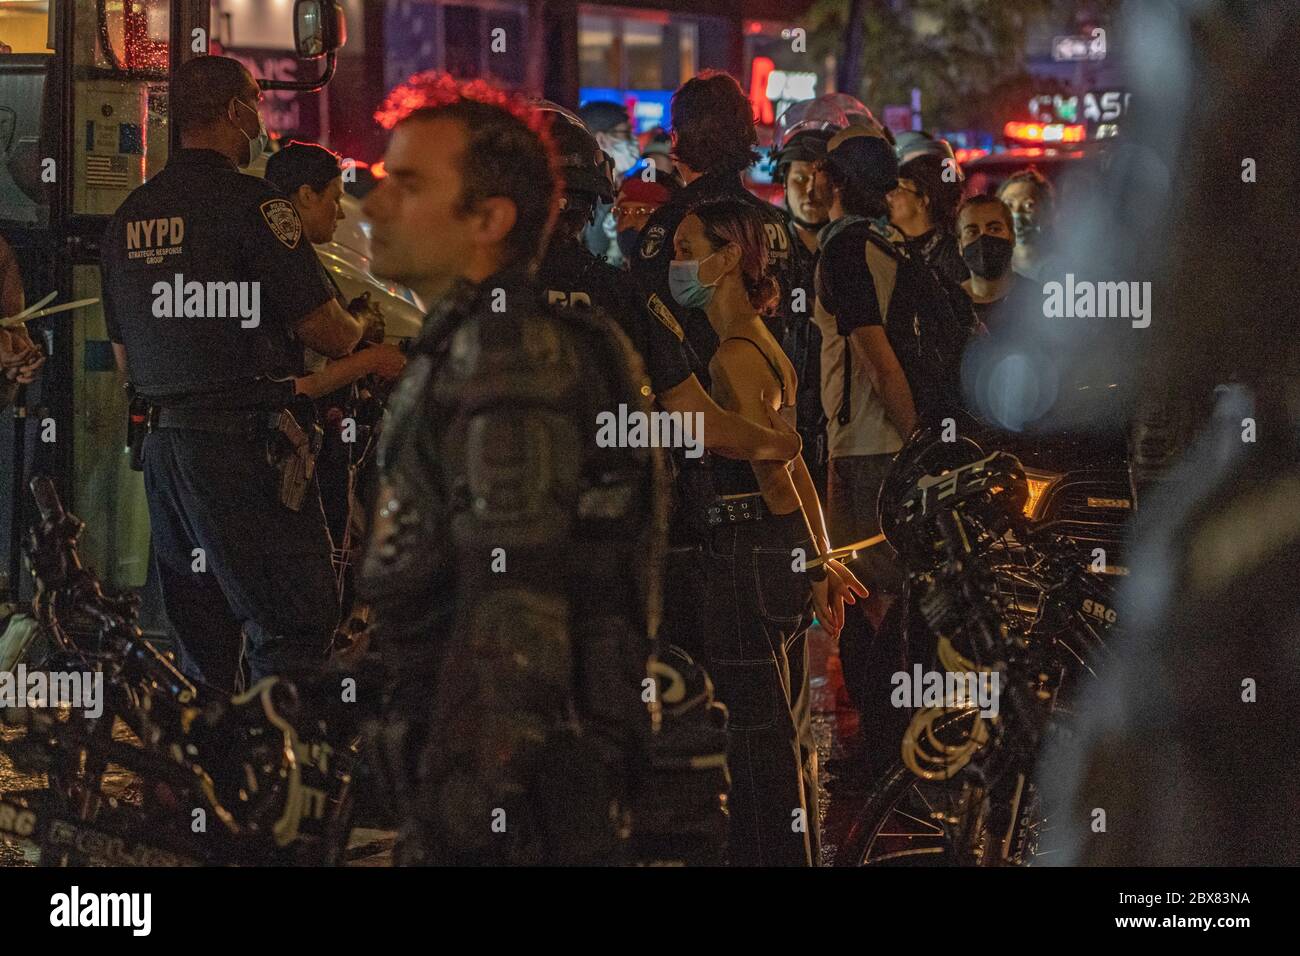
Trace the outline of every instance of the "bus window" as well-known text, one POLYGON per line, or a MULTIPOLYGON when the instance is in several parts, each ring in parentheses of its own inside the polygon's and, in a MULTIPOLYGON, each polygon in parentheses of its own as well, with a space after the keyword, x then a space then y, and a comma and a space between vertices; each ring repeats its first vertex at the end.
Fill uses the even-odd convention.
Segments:
POLYGON ((49 53, 53 45, 49 17, 49 4, 45 2, 0 3, 0 55, 9 54, 49 53))

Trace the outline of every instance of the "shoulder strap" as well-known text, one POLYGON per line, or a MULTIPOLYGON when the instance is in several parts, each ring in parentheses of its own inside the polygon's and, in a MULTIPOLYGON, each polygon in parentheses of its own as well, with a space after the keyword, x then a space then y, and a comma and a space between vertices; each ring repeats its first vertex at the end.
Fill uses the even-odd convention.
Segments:
POLYGON ((759 351, 773 373, 781 389, 782 403, 784 404, 786 385, 785 381, 778 364, 773 361, 757 342, 749 338, 741 336, 734 336, 722 341, 730 341, 735 340, 747 342, 759 351))
MULTIPOLYGON (((888 324, 888 308, 897 279, 897 270, 901 257, 899 252, 887 238, 881 235, 873 228, 864 231, 864 256, 872 278, 877 300, 877 306, 883 321, 888 324)), ((840 426, 847 426, 852 416, 852 390, 853 362, 852 347, 848 335, 843 337, 844 354, 841 399, 835 418, 840 426)))

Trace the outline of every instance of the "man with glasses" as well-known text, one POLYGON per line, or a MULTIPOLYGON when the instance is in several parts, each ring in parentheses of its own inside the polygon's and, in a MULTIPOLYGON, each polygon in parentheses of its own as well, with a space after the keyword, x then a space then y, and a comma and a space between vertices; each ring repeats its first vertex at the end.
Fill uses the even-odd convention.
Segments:
POLYGON ((642 231, 655 211, 670 199, 676 186, 675 180, 666 178, 647 181, 635 174, 624 179, 620 187, 612 211, 618 245, 625 263, 635 253, 642 231))

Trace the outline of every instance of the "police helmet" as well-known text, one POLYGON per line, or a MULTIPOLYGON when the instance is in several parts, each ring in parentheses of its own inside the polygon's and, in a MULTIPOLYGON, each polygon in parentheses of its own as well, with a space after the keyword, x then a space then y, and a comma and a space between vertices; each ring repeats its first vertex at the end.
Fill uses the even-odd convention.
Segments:
POLYGON ((865 105, 853 97, 843 93, 833 93, 793 104, 782 113, 775 124, 771 154, 775 163, 775 174, 778 181, 783 181, 791 163, 797 161, 815 161, 825 158, 828 140, 836 133, 849 126, 861 126, 869 128, 889 139, 889 133, 865 105))
POLYGON ((611 203, 615 194, 615 182, 613 161, 599 146, 594 137, 580 118, 570 110, 549 101, 541 100, 534 104, 539 111, 549 115, 549 133, 556 147, 565 192, 582 196, 590 201, 597 199, 611 203))
POLYGON ((952 146, 947 140, 937 139, 930 134, 923 131, 903 131, 896 135, 895 151, 900 165, 918 157, 928 155, 937 156, 941 161, 950 159, 959 181, 964 180, 964 175, 956 159, 952 146))
POLYGON ((772 149, 774 155, 780 153, 798 137, 802 134, 814 131, 827 133, 827 139, 836 132, 849 126, 862 126, 872 129, 892 143, 892 134, 879 122, 865 105, 853 97, 843 93, 833 93, 793 104, 782 113, 775 124, 772 149))

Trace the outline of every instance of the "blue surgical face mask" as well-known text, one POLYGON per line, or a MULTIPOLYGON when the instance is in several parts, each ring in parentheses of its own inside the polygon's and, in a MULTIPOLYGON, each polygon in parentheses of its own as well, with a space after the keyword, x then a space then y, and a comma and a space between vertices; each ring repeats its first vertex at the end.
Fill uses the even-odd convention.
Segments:
POLYGON ((703 309, 707 307, 713 296, 718 280, 706 286, 699 280, 699 270, 701 265, 717 254, 716 252, 702 260, 671 261, 669 265, 668 280, 670 292, 675 301, 684 307, 703 309))
POLYGON ((616 174, 622 175, 635 166, 640 158, 640 153, 635 140, 616 140, 606 150, 614 164, 616 174))
POLYGON ((249 142, 249 159, 245 166, 251 166, 265 151, 269 143, 269 135, 261 119, 260 112, 237 99, 235 102, 254 113, 258 121, 258 134, 256 138, 250 137, 239 127, 240 131, 249 142))

